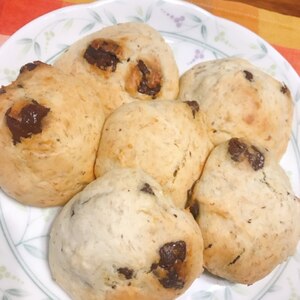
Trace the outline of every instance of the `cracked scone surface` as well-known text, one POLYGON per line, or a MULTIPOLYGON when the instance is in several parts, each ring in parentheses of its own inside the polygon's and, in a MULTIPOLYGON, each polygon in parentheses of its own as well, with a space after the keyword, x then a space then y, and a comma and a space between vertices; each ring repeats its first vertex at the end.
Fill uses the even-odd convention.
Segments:
POLYGON ((124 23, 106 27, 78 41, 71 46, 68 51, 59 57, 55 64, 59 68, 64 72, 71 73, 79 77, 88 85, 92 86, 97 91, 98 99, 103 105, 106 115, 109 115, 111 112, 124 103, 128 103, 137 100, 170 99, 174 99, 178 96, 179 80, 178 69, 171 49, 161 36, 158 31, 146 24, 136 23, 124 23))
POLYGON ((287 176, 277 162, 272 158, 268 152, 261 150, 239 139, 233 139, 228 142, 220 144, 211 153, 204 168, 202 176, 195 186, 193 193, 193 202, 200 204, 198 220, 202 232, 204 243, 204 265, 211 273, 235 282, 250 284, 264 277, 279 264, 294 254, 300 235, 300 203, 298 198, 294 196, 287 176))
POLYGON ((28 63, 23 67, 17 79, 12 84, 1 88, 0 99, 0 144, 1 148, 0 161, 1 166, 0 183, 1 188, 10 196, 24 204, 43 207, 50 206, 62 205, 95 178, 93 170, 100 134, 104 120, 104 114, 100 102, 94 101, 95 93, 72 76, 66 75, 59 70, 49 65, 40 62, 28 63))
POLYGON ((190 213, 175 207, 171 200, 165 197, 159 184, 151 177, 142 171, 130 169, 116 169, 107 173, 90 184, 64 207, 56 219, 52 228, 50 237, 49 254, 50 267, 55 281, 62 286, 74 300, 87 299, 91 300, 114 299, 132 300, 137 299, 173 299, 184 292, 202 271, 202 262, 203 244, 200 229, 190 213))
POLYGON ((161 101, 154 102, 137 102, 126 104, 119 108, 106 119, 101 138, 95 168, 95 173, 97 177, 114 168, 119 167, 141 168, 155 178, 162 186, 165 193, 171 196, 177 206, 183 208, 186 202, 188 191, 199 177, 205 161, 212 146, 207 134, 204 116, 195 101, 186 102, 176 101, 161 101))
POLYGON ((283 83, 276 80, 245 60, 238 58, 229 58, 210 61, 198 64, 181 76, 180 81, 180 86, 179 99, 188 100, 192 99, 198 101, 200 108, 207 114, 209 134, 212 141, 215 145, 224 142, 232 137, 246 138, 259 144, 273 152, 274 156, 279 160, 285 151, 290 137, 293 109, 293 105, 290 92, 287 86, 283 83))

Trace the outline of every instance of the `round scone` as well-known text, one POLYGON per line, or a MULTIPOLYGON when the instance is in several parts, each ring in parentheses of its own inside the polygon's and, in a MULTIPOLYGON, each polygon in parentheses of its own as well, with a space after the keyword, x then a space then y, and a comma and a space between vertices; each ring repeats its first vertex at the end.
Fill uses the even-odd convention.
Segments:
POLYGON ((18 78, 14 82, 0 90, 0 145, 1 149, 0 160, 1 169, 0 176, 0 186, 8 195, 25 204, 42 207, 49 206, 62 205, 85 186, 94 179, 93 169, 102 126, 104 122, 104 115, 101 105, 95 98, 95 93, 71 75, 66 75, 59 70, 49 65, 39 62, 33 62, 22 67, 18 78))
POLYGON ((245 138, 255 142, 272 151, 275 157, 279 160, 285 151, 291 134, 291 129, 293 106, 289 89, 284 83, 281 83, 245 60, 238 58, 229 58, 210 61, 198 64, 183 74, 180 80, 180 86, 179 99, 185 100, 194 100, 198 101, 200 108, 207 115, 209 134, 212 142, 216 145, 233 137, 245 138))
POLYGON ((163 300, 173 299, 183 293, 202 271, 203 242, 200 229, 190 213, 175 207, 171 200, 165 197, 159 184, 151 177, 142 171, 133 169, 114 169, 91 183, 81 192, 68 202, 57 217, 51 230, 49 249, 49 262, 54 280, 74 299, 104 300, 109 299, 113 300, 124 299, 128 300, 143 299, 163 300))
POLYGON ((196 217, 202 232, 204 243, 204 265, 207 270, 214 274, 234 282, 251 284, 267 275, 279 264, 294 254, 300 235, 300 201, 293 193, 287 176, 273 157, 266 151, 236 138, 232 138, 228 142, 218 145, 211 153, 206 162, 201 178, 195 185, 193 193, 191 207, 200 214, 196 217))
POLYGON ((55 63, 56 66, 65 72, 74 74, 89 85, 93 86, 97 93, 99 100, 103 105, 106 115, 110 114, 111 112, 124 103, 128 103, 137 100, 168 99, 175 99, 178 93, 179 79, 177 66, 171 49, 158 32, 147 24, 137 23, 124 23, 103 28, 103 29, 79 40, 70 47, 55 63))
POLYGON ((187 192, 199 177, 205 161, 212 146, 206 131, 205 118, 195 101, 186 102, 165 100, 154 102, 143 102, 137 101, 120 107, 106 119, 99 146, 95 167, 96 177, 102 176, 105 172, 114 168, 124 167, 141 168, 156 179, 161 185, 165 193, 170 195, 177 207, 184 208, 187 198, 187 192))

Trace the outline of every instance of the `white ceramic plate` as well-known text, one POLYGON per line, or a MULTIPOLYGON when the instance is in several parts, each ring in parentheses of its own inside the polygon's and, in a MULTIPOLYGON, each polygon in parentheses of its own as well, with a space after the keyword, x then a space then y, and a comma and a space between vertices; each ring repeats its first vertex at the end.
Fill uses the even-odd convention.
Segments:
MULTIPOLYGON (((181 73, 195 64, 205 60, 230 56, 239 56, 247 59, 284 82, 290 89, 295 100, 295 113, 292 137, 282 163, 290 178, 295 192, 299 197, 300 191, 299 181, 300 165, 299 143, 300 139, 300 80, 296 73, 283 57, 266 42, 256 35, 234 23, 216 17, 197 7, 181 1, 168 0, 146 1, 134 0, 130 1, 115 0, 113 1, 100 1, 92 4, 72 6, 52 12, 33 21, 14 34, 0 49, 0 84, 5 85, 15 79, 21 66, 30 61, 39 60, 50 63, 72 43, 83 36, 106 26, 122 22, 134 21, 148 23, 161 32, 174 51, 177 62, 181 73)), ((47 244, 51 223, 58 211, 58 208, 40 209, 23 206, 0 192, 0 300, 27 299, 35 300, 54 299, 69 299, 65 293, 52 281, 47 262, 47 244)), ((197 279, 192 286, 180 299, 200 300, 217 299, 253 299, 281 299, 300 299, 300 250, 298 246, 298 252, 286 262, 279 266, 267 277, 251 286, 230 283, 206 274, 197 279)))

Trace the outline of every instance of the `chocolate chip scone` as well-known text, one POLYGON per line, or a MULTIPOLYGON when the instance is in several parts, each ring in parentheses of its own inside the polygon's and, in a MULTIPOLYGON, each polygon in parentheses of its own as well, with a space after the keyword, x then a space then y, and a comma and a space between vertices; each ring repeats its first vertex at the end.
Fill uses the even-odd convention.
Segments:
POLYGON ((95 173, 97 177, 116 167, 136 167, 141 168, 155 178, 162 186, 165 193, 171 196, 178 207, 184 208, 187 198, 188 191, 199 177, 206 158, 212 147, 206 131, 205 117, 201 111, 196 101, 183 102, 179 101, 162 101, 144 102, 138 101, 129 104, 125 104, 112 113, 106 120, 101 137, 95 168, 95 173))
POLYGON ((62 205, 87 184, 94 179, 93 168, 101 130, 104 120, 104 115, 101 105, 95 100, 95 93, 71 75, 66 75, 59 70, 49 65, 39 62, 33 62, 22 67, 18 78, 12 84, 1 88, 0 97, 0 143, 1 147, 0 160, 1 169, 0 176, 0 186, 8 195, 25 204, 37 206, 49 206, 62 205))
POLYGON ((261 145, 274 153, 275 157, 279 160, 285 151, 291 134, 291 129, 293 106, 291 98, 291 94, 287 86, 273 78, 245 60, 238 58, 229 58, 210 61, 198 64, 184 74, 180 80, 180 88, 179 99, 186 100, 194 100, 198 101, 200 107, 207 115, 210 137, 215 145, 224 142, 232 137, 237 137, 249 139, 261 145))
POLYGON ((190 213, 175 207, 171 200, 165 197, 159 184, 151 177, 142 171, 131 169, 116 169, 107 173, 90 184, 66 204, 56 219, 51 231, 49 249, 49 263, 54 280, 75 300, 87 299, 92 300, 120 299, 133 300, 137 299, 160 300, 174 299, 185 291, 202 271, 202 262, 203 244, 200 230, 190 213))
POLYGON ((190 205, 193 210, 200 213, 195 216, 201 228, 204 242, 204 265, 211 273, 235 282, 251 284, 267 275, 279 264, 294 254, 300 235, 300 200, 294 195, 287 176, 279 165, 269 152, 263 149, 237 138, 233 138, 228 142, 222 143, 213 150, 207 160, 200 180, 196 183, 190 205))
POLYGON ((80 40, 73 44, 55 63, 56 66, 65 72, 73 74, 80 77, 86 84, 92 86, 97 92, 99 100, 103 105, 106 115, 110 114, 111 112, 124 103, 128 103, 137 100, 168 99, 176 99, 178 92, 179 78, 177 66, 171 49, 158 32, 147 24, 137 23, 125 23, 106 27, 80 40))

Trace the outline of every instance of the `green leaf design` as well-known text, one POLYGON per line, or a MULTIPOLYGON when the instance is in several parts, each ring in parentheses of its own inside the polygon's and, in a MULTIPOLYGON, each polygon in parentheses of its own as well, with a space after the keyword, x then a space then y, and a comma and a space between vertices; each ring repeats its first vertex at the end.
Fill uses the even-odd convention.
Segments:
POLYGON ((224 293, 225 299, 226 300, 233 300, 232 292, 231 291, 229 287, 226 287, 225 290, 225 295, 224 293))
POLYGON ((165 4, 165 1, 164 0, 160 0, 156 2, 156 6, 161 6, 165 4))
POLYGON ((57 47, 63 50, 65 50, 69 48, 69 45, 65 44, 57 44, 57 47))
POLYGON ((224 40, 225 34, 225 33, 226 32, 222 31, 220 32, 216 35, 214 39, 215 41, 216 42, 224 40))
POLYGON ((280 287, 276 285, 272 285, 268 290, 268 293, 272 293, 277 292, 281 289, 280 287))
POLYGON ((197 23, 200 23, 201 25, 202 21, 198 16, 192 14, 188 14, 188 17, 193 21, 197 23))
POLYGON ((33 39, 28 38, 24 38, 19 40, 18 39, 17 44, 27 45, 30 44, 33 44, 33 39))
POLYGON ((5 294, 6 293, 13 296, 20 297, 28 296, 28 293, 26 291, 19 289, 7 289, 9 290, 5 290, 5 294))
POLYGON ((266 54, 268 53, 268 50, 264 43, 260 42, 258 42, 259 45, 262 51, 266 54))
POLYGON ((131 16, 133 17, 129 17, 128 19, 134 22, 138 22, 142 23, 145 21, 141 18, 136 16, 131 16))
POLYGON ((136 11, 139 16, 143 16, 143 10, 141 6, 138 6, 136 9, 136 11))
POLYGON ((96 23, 90 23, 88 24, 82 28, 79 34, 80 34, 80 35, 85 33, 89 31, 94 28, 95 24, 96 23))
MULTIPOLYGON (((293 257, 296 262, 300 262, 300 253, 298 252, 297 251, 293 257)), ((300 100, 296 98, 296 102, 298 100, 300 100)))
POLYGON ((213 54, 216 60, 217 59, 219 58, 218 54, 214 51, 212 51, 213 54))
POLYGON ((73 23, 73 19, 70 19, 66 21, 63 27, 65 30, 70 29, 72 27, 73 23))
POLYGON ((104 10, 104 12, 106 16, 111 23, 115 25, 117 24, 117 21, 113 14, 112 14, 108 11, 104 10))
POLYGON ((252 56, 252 58, 251 56, 252 60, 259 60, 265 57, 266 55, 267 54, 263 52, 252 56))
POLYGON ((23 244, 24 247, 27 251, 28 252, 33 256, 40 259, 46 259, 46 255, 43 251, 36 247, 29 244, 23 244))
POLYGON ((31 48, 32 46, 32 44, 26 44, 22 49, 22 51, 21 51, 23 55, 27 54, 31 48))
POLYGON ((207 27, 203 24, 202 23, 201 30, 201 34, 204 40, 207 40, 207 27))
POLYGON ((145 18, 145 22, 147 22, 151 17, 153 9, 153 5, 150 5, 147 10, 146 13, 145 18))
POLYGON ((37 57, 40 58, 41 56, 41 48, 39 44, 40 43, 34 42, 34 51, 37 57))
POLYGON ((199 291, 201 292, 197 292, 192 295, 191 299, 194 300, 209 300, 213 299, 213 294, 212 292, 204 291, 199 291))
POLYGON ((99 23, 102 23, 102 19, 98 13, 92 10, 89 10, 90 15, 99 23))

